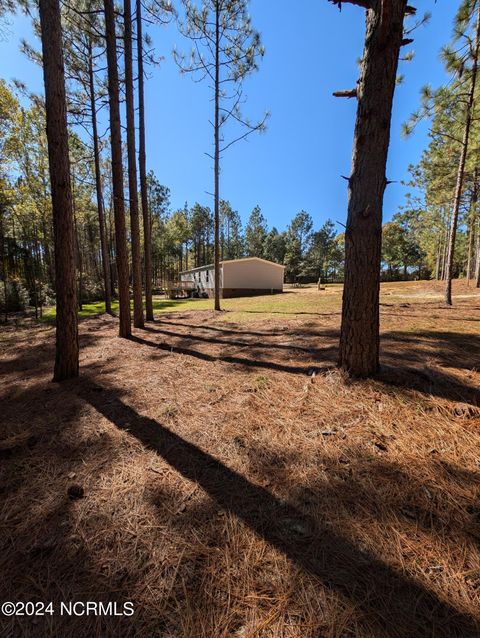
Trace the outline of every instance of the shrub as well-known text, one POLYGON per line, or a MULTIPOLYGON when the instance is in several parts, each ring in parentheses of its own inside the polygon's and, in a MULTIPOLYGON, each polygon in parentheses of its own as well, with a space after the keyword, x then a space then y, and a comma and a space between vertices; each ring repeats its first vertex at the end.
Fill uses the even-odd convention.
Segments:
POLYGON ((7 282, 7 297, 5 300, 5 288, 3 280, 0 283, 0 309, 4 312, 18 312, 26 309, 29 304, 29 294, 27 290, 23 285, 20 280, 12 279, 7 282))

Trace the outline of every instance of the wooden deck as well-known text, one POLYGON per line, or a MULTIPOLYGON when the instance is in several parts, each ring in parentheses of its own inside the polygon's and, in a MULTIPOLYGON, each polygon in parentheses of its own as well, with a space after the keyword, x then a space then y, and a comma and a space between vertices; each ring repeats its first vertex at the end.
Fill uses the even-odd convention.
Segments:
POLYGON ((166 298, 173 299, 185 297, 189 297, 191 293, 197 290, 196 282, 192 281, 175 281, 167 282, 164 287, 166 298))

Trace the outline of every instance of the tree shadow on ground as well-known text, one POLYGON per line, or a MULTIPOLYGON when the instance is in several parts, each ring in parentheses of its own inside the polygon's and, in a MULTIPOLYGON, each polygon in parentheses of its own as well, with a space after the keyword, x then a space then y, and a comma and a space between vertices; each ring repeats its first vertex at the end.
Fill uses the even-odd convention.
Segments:
MULTIPOLYGON (((246 347, 259 348, 274 349, 290 351, 304 352, 313 355, 324 355, 324 349, 305 347, 301 345, 293 345, 275 342, 275 341, 266 342, 254 341, 240 341, 230 338, 220 338, 213 336, 203 336, 197 333, 188 333, 176 332, 159 328, 152 328, 148 327, 146 330, 154 334, 159 334, 171 337, 214 344, 234 346, 242 348, 246 347)), ((328 337, 334 337, 338 335, 337 331, 326 332, 321 336, 328 337)), ((230 331, 228 334, 233 336, 234 332, 230 331)), ((270 334, 265 336, 274 336, 270 334)))
MULTIPOLYGON (((338 332, 335 328, 321 331, 296 327, 294 335, 274 332, 251 333, 252 339, 235 340, 236 330, 212 327, 207 329, 222 331, 222 337, 201 335, 204 326, 176 321, 175 326, 188 328, 186 332, 165 330, 161 328, 147 328, 153 339, 133 336, 132 340, 140 344, 168 352, 181 354, 209 362, 220 361, 249 368, 259 368, 294 374, 312 374, 313 370, 333 367, 337 363, 338 351, 338 332), (268 337, 288 336, 289 340, 298 339, 298 345, 282 344, 268 337), (251 356, 240 356, 229 354, 224 348, 236 347, 248 352, 251 356), (216 351, 203 351, 192 347, 192 343, 216 346, 216 351), (168 342, 154 340, 155 335, 169 337, 168 342)), ((480 389, 446 371, 441 367, 473 370, 480 362, 480 337, 454 332, 421 331, 416 333, 393 331, 382 334, 382 366, 376 380, 401 389, 412 390, 456 402, 465 402, 476 407, 480 405, 480 389), (434 358, 439 365, 425 365, 425 361, 434 358)))
MULTIPOLYGON (((290 365, 260 358, 258 351, 255 354, 257 358, 247 358, 221 354, 215 355, 182 346, 181 343, 173 342, 168 343, 152 341, 136 336, 132 336, 131 340, 139 344, 165 351, 193 357, 208 362, 216 362, 218 361, 246 367, 247 368, 259 368, 294 374, 301 374, 306 375, 312 372, 312 366, 300 365, 290 365)), ((332 347, 323 349, 321 352, 324 357, 324 361, 329 361, 328 356, 332 362, 331 356, 336 349, 332 347)), ((184 341, 190 341, 196 338, 194 337, 189 340, 188 335, 184 335, 184 341)), ((249 344, 248 347, 254 348, 254 344, 249 344)), ((224 345, 228 346, 228 342, 224 342, 224 345)))
POLYGON ((390 331, 382 334, 382 349, 387 357, 396 348, 395 356, 404 362, 411 362, 424 363, 426 356, 432 357, 441 365, 446 367, 471 370, 480 368, 480 335, 475 334, 441 330, 416 330, 415 332, 409 331, 390 331))
POLYGON ((185 478, 196 483, 224 509, 236 516, 256 534, 287 557, 295 564, 320 580, 324 586, 349 598, 361 609, 366 619, 386 637, 406 638, 437 635, 460 638, 473 638, 479 635, 480 629, 476 619, 453 607, 405 574, 400 573, 371 554, 360 550, 350 541, 326 526, 320 527, 296 506, 273 495, 263 487, 256 485, 212 456, 163 426, 156 420, 142 416, 121 400, 115 390, 103 388, 95 383, 90 383, 79 390, 80 396, 117 427, 128 432, 157 454, 185 478))
MULTIPOLYGON (((241 335, 256 336, 264 338, 273 337, 283 337, 291 335, 306 335, 310 337, 321 337, 329 336, 327 331, 314 331, 310 329, 306 330, 302 327, 296 327, 292 332, 292 327, 286 324, 284 328, 279 328, 276 326, 272 329, 262 330, 250 330, 240 329, 237 324, 224 324, 232 326, 230 328, 203 324, 188 323, 183 321, 174 321, 169 318, 166 321, 163 317, 162 320, 158 325, 165 327, 174 326, 182 328, 212 332, 235 336, 241 335)), ((330 336, 338 338, 340 333, 338 329, 330 329, 330 336)), ((150 330, 154 333, 154 328, 150 330)))

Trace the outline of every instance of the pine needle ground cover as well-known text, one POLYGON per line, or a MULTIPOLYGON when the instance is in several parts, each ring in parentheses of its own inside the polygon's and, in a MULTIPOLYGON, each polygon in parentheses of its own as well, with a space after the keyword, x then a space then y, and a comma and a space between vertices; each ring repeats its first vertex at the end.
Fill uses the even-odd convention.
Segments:
POLYGON ((161 313, 131 340, 118 340, 116 320, 105 315, 83 319, 80 329, 81 379, 60 384, 50 382, 55 335, 51 325, 17 321, 1 331, 0 540, 1 600, 133 602, 134 616, 91 616, 0 617, 2 636, 135 636, 163 638, 295 638, 452 636, 466 638, 480 635, 480 292, 455 281, 453 309, 443 307, 441 285, 416 282, 382 285, 382 373, 373 381, 347 382, 336 369, 341 290, 301 289, 282 296, 227 301, 220 317, 189 302, 161 313))

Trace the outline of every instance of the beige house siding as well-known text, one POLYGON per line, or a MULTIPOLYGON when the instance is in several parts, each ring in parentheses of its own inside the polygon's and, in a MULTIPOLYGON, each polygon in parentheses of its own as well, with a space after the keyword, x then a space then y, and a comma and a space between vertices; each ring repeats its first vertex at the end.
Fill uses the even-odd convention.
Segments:
POLYGON ((284 272, 284 268, 278 265, 262 260, 239 260, 223 262, 223 288, 228 289, 269 290, 274 290, 279 291, 283 290, 284 272))
MULTIPOLYGON (((283 292, 284 267, 259 258, 243 258, 245 259, 222 261, 220 267, 220 296, 225 297, 245 296, 283 292)), ((214 290, 214 270, 212 265, 201 267, 180 273, 180 280, 193 282, 199 294, 206 294, 212 297, 214 290)))

